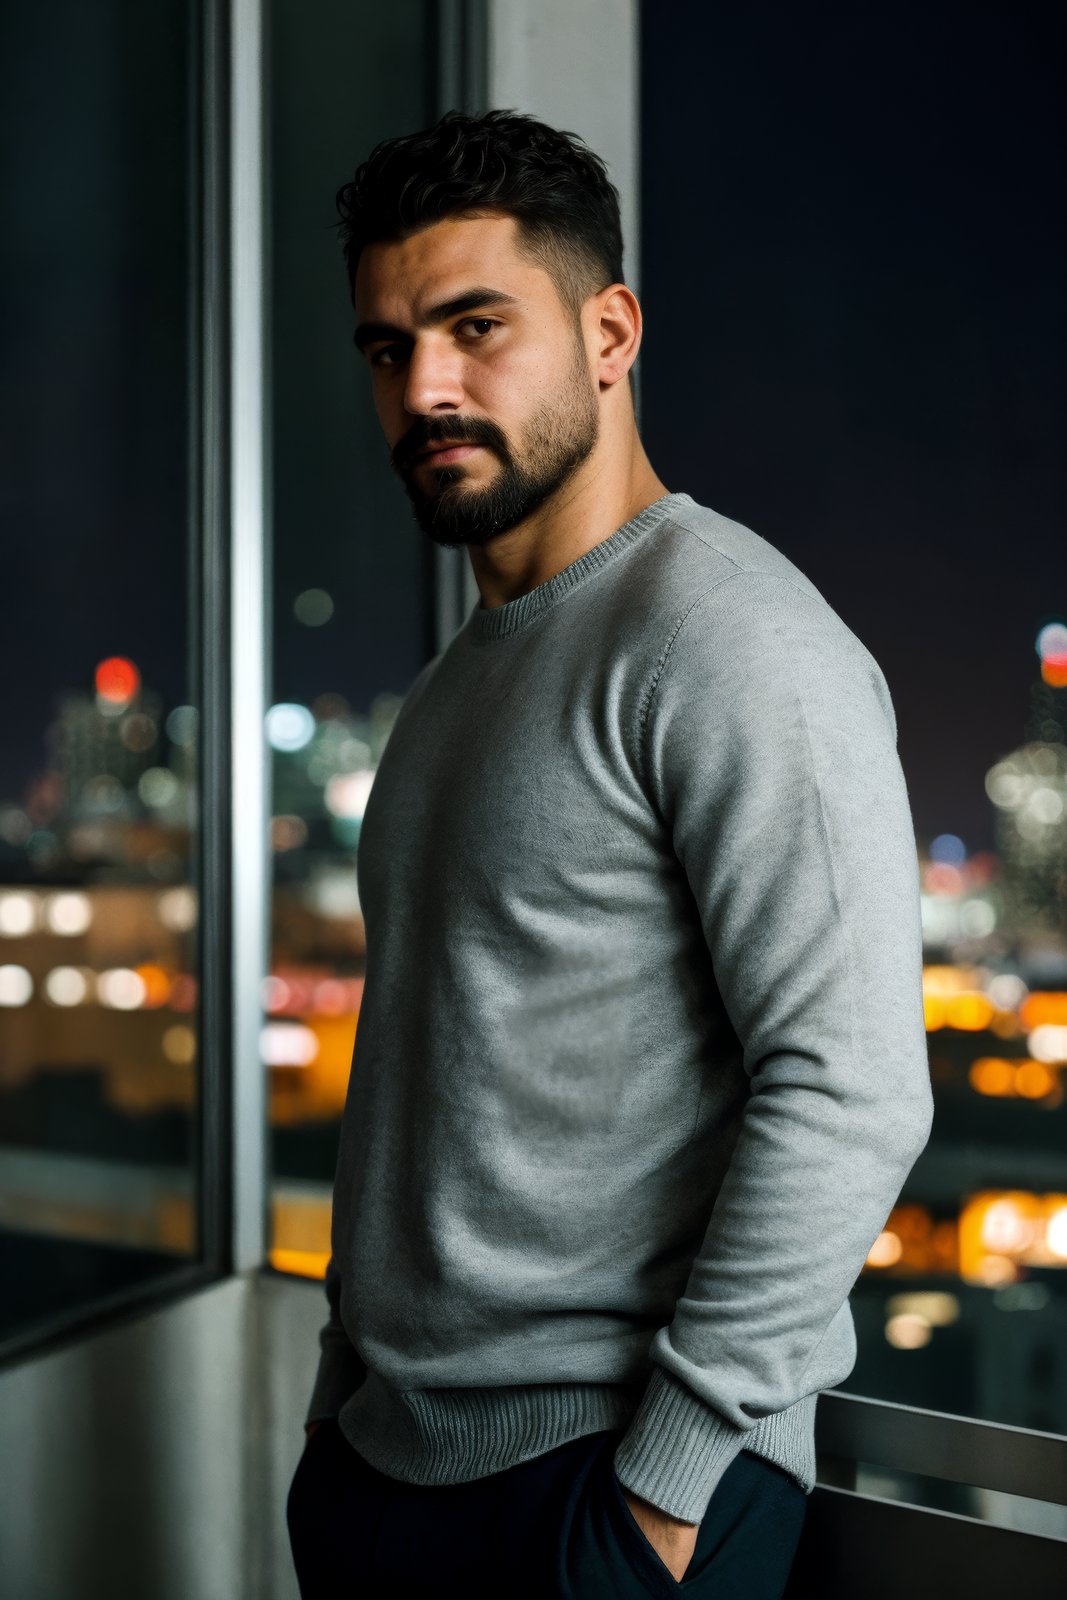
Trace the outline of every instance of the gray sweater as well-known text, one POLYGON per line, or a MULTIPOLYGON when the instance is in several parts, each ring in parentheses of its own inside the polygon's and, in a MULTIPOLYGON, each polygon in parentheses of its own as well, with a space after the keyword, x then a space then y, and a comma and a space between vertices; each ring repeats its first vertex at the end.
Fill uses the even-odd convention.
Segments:
POLYGON ((676 1517, 698 1523, 719 1480, 742 1448, 778 1463, 809 1493, 815 1483, 814 1416, 818 1393, 847 1379, 857 1356, 849 1294, 931 1129, 933 1109, 924 1029, 919 882, 914 833, 889 691, 879 665, 800 569, 754 531, 672 493, 527 594, 492 609, 477 604, 447 648, 420 671, 402 705, 369 794, 357 858, 368 958, 335 1179, 327 1322, 307 1420, 336 1415, 348 1441, 381 1472, 421 1485, 475 1480, 599 1429, 624 1429, 613 1461, 621 1484, 676 1517))

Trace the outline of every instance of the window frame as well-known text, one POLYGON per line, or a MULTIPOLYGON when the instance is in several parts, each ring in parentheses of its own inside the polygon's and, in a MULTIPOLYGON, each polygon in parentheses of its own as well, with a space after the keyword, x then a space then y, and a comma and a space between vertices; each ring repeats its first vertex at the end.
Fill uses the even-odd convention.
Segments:
MULTIPOLYGON (((258 61, 251 59, 260 0, 203 0, 190 9, 187 37, 188 305, 188 639, 193 704, 197 707, 198 827, 193 835, 189 878, 199 905, 196 942, 197 1013, 199 1069, 194 1152, 190 1168, 196 1201, 197 1247, 194 1258, 118 1290, 87 1298, 0 1341, 0 1368, 45 1355, 137 1316, 160 1309, 231 1275, 242 1258, 249 1265, 247 1240, 235 1230, 250 1203, 243 1185, 241 1208, 234 1201, 238 1160, 255 1170, 244 1149, 235 1149, 237 1114, 248 1106, 251 1072, 236 1067, 248 1045, 247 1017, 238 1018, 231 1000, 251 956, 233 959, 240 933, 233 916, 249 874, 246 831, 235 841, 231 824, 235 765, 231 753, 237 721, 243 725, 246 743, 257 707, 245 701, 235 708, 234 691, 246 689, 249 664, 246 640, 240 677, 231 670, 231 592, 247 567, 247 552, 230 533, 231 504, 247 494, 247 463, 240 484, 232 484, 230 436, 231 395, 232 335, 229 294, 241 281, 229 268, 231 219, 229 159, 240 160, 239 138, 230 136, 231 108, 238 90, 259 95, 258 61), (231 25, 253 25, 251 38, 236 31, 236 51, 230 56, 231 25)), ((251 596, 262 618, 264 597, 251 596)), ((241 787, 242 803, 249 801, 247 778, 241 787)), ((247 139, 243 124, 234 134, 247 139)))

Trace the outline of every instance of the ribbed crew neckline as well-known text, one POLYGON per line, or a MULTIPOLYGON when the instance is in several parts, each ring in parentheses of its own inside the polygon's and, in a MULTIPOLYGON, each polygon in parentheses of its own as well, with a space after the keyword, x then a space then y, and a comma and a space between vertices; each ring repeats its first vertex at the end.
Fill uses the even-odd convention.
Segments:
POLYGON ((550 609, 560 600, 609 564, 677 507, 694 505, 692 497, 685 493, 670 493, 652 503, 606 538, 554 575, 523 595, 496 607, 484 607, 480 601, 472 608, 465 627, 468 634, 477 642, 492 642, 513 635, 550 609))

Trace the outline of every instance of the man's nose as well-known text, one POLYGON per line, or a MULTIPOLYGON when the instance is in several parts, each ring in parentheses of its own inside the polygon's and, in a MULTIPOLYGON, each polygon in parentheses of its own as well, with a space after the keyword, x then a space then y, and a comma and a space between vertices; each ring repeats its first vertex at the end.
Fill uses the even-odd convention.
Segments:
POLYGON ((410 355, 404 397, 406 410, 413 415, 426 415, 440 408, 457 409, 462 405, 464 395, 460 372, 461 363, 459 353, 439 340, 416 340, 410 355))

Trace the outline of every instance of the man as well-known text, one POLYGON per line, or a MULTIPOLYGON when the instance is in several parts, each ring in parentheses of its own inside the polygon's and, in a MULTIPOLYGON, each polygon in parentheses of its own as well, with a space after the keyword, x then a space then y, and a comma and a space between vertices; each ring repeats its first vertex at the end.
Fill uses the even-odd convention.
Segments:
POLYGON ((574 1600, 672 1593, 765 1600, 782 1595, 814 1481, 816 1395, 849 1376, 857 1351, 848 1295, 931 1128, 932 1107, 921 997, 921 934, 915 845, 890 696, 877 663, 796 565, 753 531, 664 487, 637 436, 629 377, 641 341, 641 308, 623 281, 617 196, 599 159, 573 136, 498 110, 381 144, 338 197, 357 328, 390 456, 429 538, 468 550, 481 598, 447 648, 421 669, 401 707, 369 796, 357 858, 368 962, 336 1172, 327 1325, 287 1517, 302 1596, 476 1594, 574 1600))

